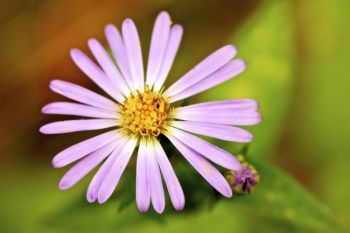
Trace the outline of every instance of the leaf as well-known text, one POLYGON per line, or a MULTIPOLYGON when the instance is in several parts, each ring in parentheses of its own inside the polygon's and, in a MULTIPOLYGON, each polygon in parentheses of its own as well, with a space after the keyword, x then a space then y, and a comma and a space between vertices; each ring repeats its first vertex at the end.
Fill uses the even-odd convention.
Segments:
POLYGON ((258 171, 261 171, 261 182, 254 193, 250 195, 239 197, 237 208, 242 208, 242 211, 248 211, 254 218, 265 219, 268 221, 278 223, 290 232, 341 232, 341 230, 329 208, 322 204, 318 201, 291 177, 277 168, 262 162, 255 161, 254 164, 258 171))

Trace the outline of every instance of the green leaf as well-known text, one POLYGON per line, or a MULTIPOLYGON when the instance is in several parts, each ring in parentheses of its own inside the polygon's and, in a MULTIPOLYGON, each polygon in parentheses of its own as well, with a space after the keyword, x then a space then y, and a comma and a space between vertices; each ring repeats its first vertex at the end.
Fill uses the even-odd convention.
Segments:
POLYGON ((243 196, 238 199, 236 207, 257 219, 270 222, 265 227, 273 229, 274 223, 279 225, 285 230, 282 232, 341 232, 333 214, 328 207, 322 204, 317 200, 292 178, 279 169, 265 163, 254 161, 254 165, 261 175, 261 182, 257 187, 256 191, 251 195, 243 196))

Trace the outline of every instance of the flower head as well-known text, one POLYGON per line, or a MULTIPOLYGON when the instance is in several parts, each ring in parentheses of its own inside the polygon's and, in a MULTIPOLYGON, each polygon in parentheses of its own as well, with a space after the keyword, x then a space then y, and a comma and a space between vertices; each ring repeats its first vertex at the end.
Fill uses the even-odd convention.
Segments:
POLYGON ((250 142, 253 136, 247 131, 232 125, 253 125, 260 122, 260 116, 257 110, 258 106, 255 100, 250 99, 215 101, 181 107, 169 108, 173 103, 201 92, 217 85, 241 73, 245 68, 245 63, 240 59, 233 59, 236 53, 235 47, 231 45, 225 46, 210 55, 164 91, 163 84, 169 72, 181 41, 183 29, 179 24, 172 25, 169 14, 161 11, 155 22, 151 42, 146 75, 145 76, 141 48, 136 27, 131 19, 127 19, 123 22, 121 34, 114 25, 107 25, 105 29, 106 37, 113 55, 113 59, 96 39, 89 39, 88 45, 98 64, 94 62, 79 49, 71 49, 71 56, 76 65, 111 98, 108 98, 75 84, 54 79, 50 84, 51 90, 77 102, 54 102, 43 107, 42 112, 46 114, 58 114, 85 117, 90 119, 70 120, 51 123, 41 126, 40 131, 45 134, 56 134, 112 128, 107 132, 85 140, 66 149, 56 155, 53 160, 54 167, 61 167, 77 162, 62 178, 59 184, 60 189, 67 189, 74 185, 99 164, 103 163, 94 176, 87 190, 87 201, 105 203, 114 191, 133 153, 137 149, 136 180, 136 199, 138 207, 141 211, 147 211, 151 203, 159 214, 165 209, 165 202, 162 178, 163 177, 175 210, 180 210, 184 207, 185 199, 181 186, 167 157, 158 139, 159 134, 165 135, 185 158, 218 192, 227 197, 232 197, 232 190, 222 174, 211 163, 215 163, 230 170, 240 170, 240 162, 231 154, 192 134, 197 134, 234 142, 250 142))

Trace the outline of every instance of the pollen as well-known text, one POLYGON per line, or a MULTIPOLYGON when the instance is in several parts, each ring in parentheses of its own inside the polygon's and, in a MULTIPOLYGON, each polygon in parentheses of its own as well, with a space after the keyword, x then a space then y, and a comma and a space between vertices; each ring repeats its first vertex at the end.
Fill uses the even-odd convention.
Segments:
POLYGON ((166 126, 166 119, 168 115, 170 105, 168 99, 162 96, 160 92, 151 91, 147 85, 143 93, 139 92, 135 93, 126 99, 123 103, 119 105, 122 121, 122 125, 125 130, 129 134, 137 136, 142 136, 157 137, 166 126))

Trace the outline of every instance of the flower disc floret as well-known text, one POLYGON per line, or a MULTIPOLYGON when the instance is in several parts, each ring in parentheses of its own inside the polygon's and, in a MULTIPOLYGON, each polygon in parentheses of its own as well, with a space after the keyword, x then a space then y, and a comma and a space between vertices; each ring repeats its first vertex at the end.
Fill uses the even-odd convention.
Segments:
POLYGON ((121 104, 119 106, 121 110, 122 119, 122 123, 125 130, 130 134, 137 136, 148 136, 155 137, 159 135, 166 125, 166 119, 168 115, 169 109, 169 104, 168 100, 159 93, 151 90, 146 86, 144 93, 137 92, 129 97, 121 104))

